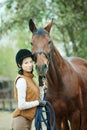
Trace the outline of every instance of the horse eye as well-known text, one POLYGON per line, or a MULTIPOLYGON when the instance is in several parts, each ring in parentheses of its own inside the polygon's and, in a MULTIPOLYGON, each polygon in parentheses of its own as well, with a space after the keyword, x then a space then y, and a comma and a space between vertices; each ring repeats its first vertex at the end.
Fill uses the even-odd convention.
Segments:
POLYGON ((36 62, 37 57, 35 56, 37 55, 33 54, 33 60, 36 62))
POLYGON ((51 44, 52 41, 47 42, 50 44, 51 44))
POLYGON ((33 45, 32 41, 31 44, 32 45, 33 45))

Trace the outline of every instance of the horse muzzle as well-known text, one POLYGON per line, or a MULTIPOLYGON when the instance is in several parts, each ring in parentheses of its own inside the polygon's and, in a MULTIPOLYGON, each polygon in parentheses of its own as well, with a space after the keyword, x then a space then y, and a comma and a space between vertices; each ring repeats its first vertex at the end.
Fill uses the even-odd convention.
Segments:
POLYGON ((46 64, 41 65, 41 66, 37 64, 36 65, 36 70, 39 76, 46 76, 48 69, 48 65, 46 64))

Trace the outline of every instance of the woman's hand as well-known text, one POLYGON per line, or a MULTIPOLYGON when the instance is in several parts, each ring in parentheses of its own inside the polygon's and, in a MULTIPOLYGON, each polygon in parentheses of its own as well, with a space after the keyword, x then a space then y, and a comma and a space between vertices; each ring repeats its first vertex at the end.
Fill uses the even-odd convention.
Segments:
POLYGON ((40 100, 39 102, 39 106, 46 106, 46 101, 44 100, 40 100))

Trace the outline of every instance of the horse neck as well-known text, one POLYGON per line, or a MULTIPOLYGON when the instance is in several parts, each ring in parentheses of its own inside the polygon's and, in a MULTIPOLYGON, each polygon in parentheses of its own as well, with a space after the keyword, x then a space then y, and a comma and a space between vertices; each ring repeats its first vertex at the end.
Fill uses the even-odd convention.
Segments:
POLYGON ((48 89, 50 92, 51 94, 51 89, 53 94, 53 89, 55 93, 57 91, 61 92, 63 88, 62 72, 63 70, 64 64, 66 64, 65 60, 63 58, 58 51, 54 45, 53 48, 53 53, 52 58, 49 65, 49 69, 47 74, 48 88, 48 89))

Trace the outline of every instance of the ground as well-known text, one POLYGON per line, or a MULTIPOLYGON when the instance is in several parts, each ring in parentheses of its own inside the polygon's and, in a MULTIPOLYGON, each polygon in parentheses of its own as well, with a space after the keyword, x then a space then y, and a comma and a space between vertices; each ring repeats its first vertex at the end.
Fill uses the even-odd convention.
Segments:
POLYGON ((11 126, 12 116, 12 112, 0 111, 0 130, 11 130, 11 126))
MULTIPOLYGON (((0 111, 0 130, 11 130, 11 126, 12 118, 12 112, 4 111, 0 111)), ((35 130, 34 123, 33 121, 32 130, 35 130)), ((45 126, 43 124, 43 130, 46 130, 45 126)))

